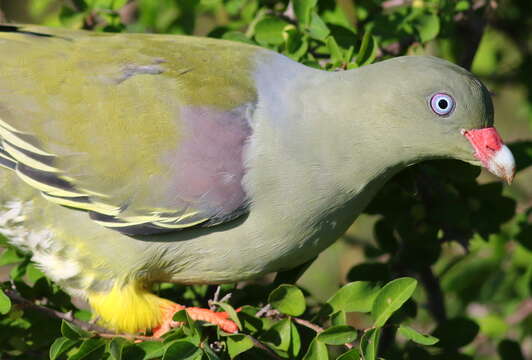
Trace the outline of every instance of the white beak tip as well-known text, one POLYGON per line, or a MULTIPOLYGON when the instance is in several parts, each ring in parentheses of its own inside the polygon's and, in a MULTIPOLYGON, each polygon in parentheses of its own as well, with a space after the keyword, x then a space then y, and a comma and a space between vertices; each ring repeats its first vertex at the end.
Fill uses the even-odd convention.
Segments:
POLYGON ((488 170, 497 176, 506 180, 509 185, 511 184, 515 175, 515 160, 512 153, 506 145, 503 145, 493 156, 492 158, 488 160, 486 166, 488 170))

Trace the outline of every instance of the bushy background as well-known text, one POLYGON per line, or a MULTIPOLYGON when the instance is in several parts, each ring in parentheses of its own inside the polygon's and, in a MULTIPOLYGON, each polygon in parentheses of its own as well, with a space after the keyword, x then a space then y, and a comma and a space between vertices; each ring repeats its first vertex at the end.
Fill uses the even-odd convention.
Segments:
POLYGON ((319 0, 71 0, 0 0, 0 19, 109 32, 152 32, 207 36, 254 44, 275 50, 309 66, 331 71, 343 71, 404 54, 435 54, 473 70, 494 93, 497 127, 509 143, 518 163, 518 173, 511 187, 471 166, 453 161, 434 161, 407 169, 387 184, 345 237, 320 256, 295 286, 279 285, 296 277, 296 273, 282 274, 272 285, 272 279, 222 286, 218 297, 215 287, 202 286, 186 287, 163 284, 157 292, 182 304, 208 306, 211 299, 223 300, 210 304, 230 312, 241 328, 240 334, 228 336, 215 328, 192 322, 182 312, 175 317, 186 324, 170 333, 163 341, 112 335, 90 323, 90 312, 79 300, 72 299, 42 275, 25 254, 9 246, 3 237, 0 243, 0 309, 0 359, 228 359, 366 359, 517 360, 532 359, 532 173, 529 167, 532 161, 532 2, 528 0, 319 0), (238 315, 232 309, 242 306, 238 315))

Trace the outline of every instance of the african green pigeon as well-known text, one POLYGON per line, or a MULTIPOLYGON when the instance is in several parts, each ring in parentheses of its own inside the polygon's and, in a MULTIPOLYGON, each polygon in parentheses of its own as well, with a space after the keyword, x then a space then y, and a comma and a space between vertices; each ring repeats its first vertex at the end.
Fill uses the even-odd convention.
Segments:
MULTIPOLYGON (((86 298, 105 326, 129 334, 154 328, 157 336, 168 329, 174 312, 184 307, 150 293, 152 283, 170 281, 184 284, 233 282, 289 269, 314 258, 343 234, 385 182, 405 167, 427 159, 452 158, 483 166, 510 182, 514 173, 514 159, 493 126, 493 107, 489 92, 473 75, 458 66, 433 57, 399 57, 350 71, 328 72, 306 67, 272 51, 236 42, 184 36, 141 34, 106 34, 28 26, 0 26, 0 163, 6 168, 0 172, 1 202, 0 230, 16 245, 31 251, 35 262, 54 280, 72 294, 86 298)), ((238 330, 225 314, 197 308, 186 308, 192 318, 210 321, 230 332, 238 330)))

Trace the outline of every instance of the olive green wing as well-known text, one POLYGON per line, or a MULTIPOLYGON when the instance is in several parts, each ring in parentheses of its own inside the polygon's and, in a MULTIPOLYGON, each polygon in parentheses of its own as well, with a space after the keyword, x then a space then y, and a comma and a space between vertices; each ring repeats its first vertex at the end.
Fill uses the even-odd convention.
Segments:
POLYGON ((259 48, 238 43, 190 37, 142 34, 103 34, 28 26, 0 26, 0 53, 8 55, 0 57, 0 164, 15 171, 22 180, 41 191, 46 198, 61 205, 87 211, 95 221, 128 234, 147 234, 199 225, 211 225, 230 220, 245 212, 247 198, 240 182, 245 171, 242 158, 246 142, 251 133, 249 118, 255 108, 256 96, 253 80, 254 60, 259 48))

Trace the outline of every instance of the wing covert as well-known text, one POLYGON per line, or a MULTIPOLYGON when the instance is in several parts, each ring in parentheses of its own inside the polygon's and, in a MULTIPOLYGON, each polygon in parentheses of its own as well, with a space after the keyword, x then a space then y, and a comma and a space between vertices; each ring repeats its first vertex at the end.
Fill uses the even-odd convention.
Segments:
POLYGON ((0 52, 14 55, 0 58, 0 165, 15 171, 22 180, 41 191, 45 198, 61 205, 89 212, 91 218, 104 226, 129 234, 149 234, 178 230, 198 225, 209 226, 235 218, 246 211, 246 195, 241 183, 245 171, 243 160, 246 142, 251 134, 249 123, 256 99, 251 78, 252 65, 250 60, 257 49, 237 44, 174 36, 134 35, 109 35, 75 32, 71 39, 65 32, 56 37, 50 29, 29 27, 20 32, 0 32, 0 52), (240 67, 239 73, 228 70, 240 67), (235 46, 240 52, 235 56, 235 46), (34 35, 41 32, 47 36, 34 35))

